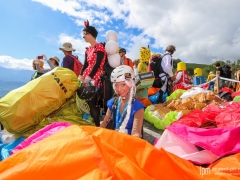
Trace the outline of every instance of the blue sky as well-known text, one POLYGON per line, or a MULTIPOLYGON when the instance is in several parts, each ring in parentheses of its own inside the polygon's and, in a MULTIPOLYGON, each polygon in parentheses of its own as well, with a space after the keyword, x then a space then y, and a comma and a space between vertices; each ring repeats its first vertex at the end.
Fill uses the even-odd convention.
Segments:
POLYGON ((31 69, 31 61, 38 55, 44 53, 49 57, 56 55, 62 60, 63 55, 59 48, 64 42, 70 41, 77 50, 76 53, 82 61, 85 49, 88 45, 82 38, 81 31, 83 27, 83 21, 88 19, 91 25, 95 26, 99 32, 97 40, 100 42, 105 42, 105 35, 108 30, 113 30, 117 32, 119 40, 118 42, 120 47, 126 47, 127 51, 127 56, 132 59, 139 58, 139 51, 140 47, 150 45, 152 52, 162 52, 165 47, 170 44, 174 44, 177 50, 173 57, 183 59, 187 62, 210 64, 219 59, 226 60, 235 60, 240 59, 239 51, 240 47, 240 22, 238 18, 240 14, 238 7, 240 7, 240 1, 236 0, 232 0, 226 1, 222 0, 196 1, 181 0, 177 1, 171 0, 167 1, 163 0, 139 0, 134 5, 132 0, 102 0, 100 1, 92 0, 20 0, 10 0, 6 1, 2 1, 0 7, 1 31, 0 66, 3 67, 17 69, 31 69))

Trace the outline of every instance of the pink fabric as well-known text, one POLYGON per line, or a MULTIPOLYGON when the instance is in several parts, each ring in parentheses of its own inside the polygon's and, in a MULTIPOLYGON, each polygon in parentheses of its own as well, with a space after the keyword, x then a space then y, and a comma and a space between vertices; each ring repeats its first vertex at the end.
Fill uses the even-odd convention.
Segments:
POLYGON ((167 129, 179 137, 191 143, 192 144, 197 145, 205 149, 210 151, 216 155, 218 156, 222 156, 230 154, 239 153, 240 151, 240 142, 239 138, 240 134, 240 127, 230 127, 222 128, 204 129, 200 128, 190 127, 180 124, 173 124, 175 125, 168 126, 167 129))
POLYGON ((204 108, 202 109, 203 113, 204 111, 206 115, 207 113, 207 118, 211 121, 215 121, 216 116, 217 116, 224 110, 217 105, 211 104, 209 105, 208 105, 204 108))
POLYGON ((11 154, 13 154, 22 149, 27 147, 32 144, 37 143, 37 142, 46 138, 56 133, 61 130, 62 130, 71 125, 70 123, 64 122, 55 122, 41 129, 30 136, 17 146, 12 150, 11 154))
POLYGON ((234 92, 231 94, 232 98, 237 97, 235 96, 240 96, 240 91, 236 91, 238 92, 234 92))
POLYGON ((225 107, 222 111, 218 116, 216 116, 215 120, 216 122, 218 127, 227 127, 240 126, 240 102, 230 102, 232 103, 227 103, 226 102, 225 107))
POLYGON ((207 114, 204 112, 200 110, 194 110, 192 111, 188 114, 181 117, 176 121, 175 121, 171 124, 182 124, 192 127, 199 127, 203 125, 205 123, 209 121, 207 118, 207 114))
POLYGON ((154 143, 154 147, 156 145, 159 139, 160 138, 155 138, 154 143))

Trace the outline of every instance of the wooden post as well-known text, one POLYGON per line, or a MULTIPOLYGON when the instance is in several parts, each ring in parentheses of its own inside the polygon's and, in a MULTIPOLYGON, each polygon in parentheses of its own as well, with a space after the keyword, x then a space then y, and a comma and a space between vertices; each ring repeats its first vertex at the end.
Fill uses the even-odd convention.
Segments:
MULTIPOLYGON (((219 93, 220 85, 220 81, 219 76, 217 76, 216 82, 217 92, 218 93, 219 93)), ((217 73, 216 71, 216 75, 218 75, 217 73)))

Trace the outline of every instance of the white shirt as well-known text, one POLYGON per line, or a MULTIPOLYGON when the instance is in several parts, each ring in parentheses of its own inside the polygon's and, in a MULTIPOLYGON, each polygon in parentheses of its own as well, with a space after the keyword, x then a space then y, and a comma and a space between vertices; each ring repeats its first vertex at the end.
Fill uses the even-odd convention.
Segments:
MULTIPOLYGON (((172 58, 170 54, 165 55, 162 59, 162 60, 161 64, 164 71, 171 77, 173 76, 173 71, 172 73, 173 65, 172 58)), ((169 53, 168 51, 165 53, 169 53)))
POLYGON ((135 78, 138 74, 138 70, 137 67, 134 66, 134 70, 135 78))
POLYGON ((174 82, 177 83, 181 78, 183 73, 181 72, 183 71, 179 71, 177 74, 176 78, 174 82))

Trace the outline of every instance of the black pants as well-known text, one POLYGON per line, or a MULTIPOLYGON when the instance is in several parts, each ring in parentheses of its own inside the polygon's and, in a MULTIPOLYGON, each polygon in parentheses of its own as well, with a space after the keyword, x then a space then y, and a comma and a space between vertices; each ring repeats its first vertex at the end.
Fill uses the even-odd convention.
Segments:
POLYGON ((96 126, 99 127, 100 125, 100 117, 99 119, 100 113, 100 107, 98 106, 97 99, 97 94, 95 94, 93 98, 90 100, 86 102, 88 103, 90 110, 90 114, 93 119, 96 126))

